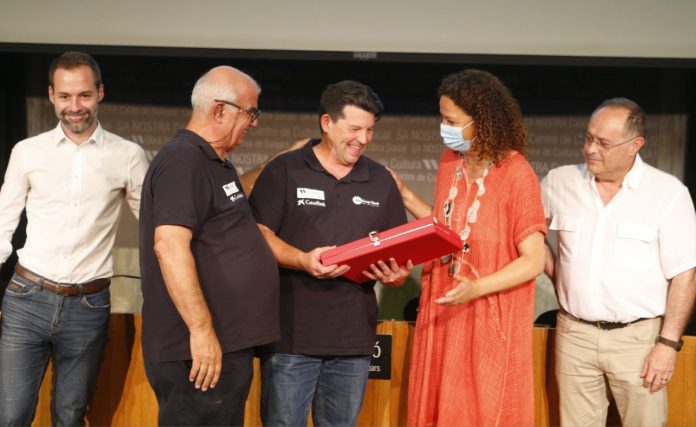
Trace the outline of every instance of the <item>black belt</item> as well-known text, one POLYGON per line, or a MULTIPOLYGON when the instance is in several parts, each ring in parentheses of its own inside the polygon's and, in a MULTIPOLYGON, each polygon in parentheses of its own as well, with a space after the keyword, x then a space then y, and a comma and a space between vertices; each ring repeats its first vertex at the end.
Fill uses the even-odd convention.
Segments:
POLYGON ((63 283, 59 283, 43 277, 25 268, 17 262, 15 269, 15 273, 19 276, 29 281, 33 284, 37 286, 62 296, 77 296, 93 294, 102 290, 110 285, 110 279, 106 278, 102 278, 79 284, 63 283))
POLYGON ((655 318, 639 318, 633 321, 624 323, 619 322, 597 321, 590 321, 578 318, 569 313, 562 309, 560 311, 565 315, 571 319, 578 322, 588 324, 596 327, 601 330, 610 330, 623 328, 630 325, 646 320, 650 320, 655 318))

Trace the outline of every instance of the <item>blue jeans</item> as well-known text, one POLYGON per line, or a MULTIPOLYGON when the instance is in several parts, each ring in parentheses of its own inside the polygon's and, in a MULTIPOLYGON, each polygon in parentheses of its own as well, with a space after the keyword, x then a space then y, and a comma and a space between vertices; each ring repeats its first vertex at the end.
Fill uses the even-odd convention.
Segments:
POLYGON ((343 357, 317 357, 277 353, 261 355, 262 380, 261 417, 264 426, 306 426, 311 402, 312 410, 312 419, 315 426, 355 426, 361 409, 368 377, 371 356, 343 357))
POLYGON ((30 425, 33 418, 40 386, 49 358, 53 358, 53 394, 51 404, 52 424, 60 426, 84 425, 85 413, 96 384, 102 352, 108 337, 108 327, 110 312, 110 296, 108 287, 99 292, 81 297, 60 296, 34 285, 22 277, 14 275, 5 293, 2 308, 2 326, 0 338, 0 426, 30 425))

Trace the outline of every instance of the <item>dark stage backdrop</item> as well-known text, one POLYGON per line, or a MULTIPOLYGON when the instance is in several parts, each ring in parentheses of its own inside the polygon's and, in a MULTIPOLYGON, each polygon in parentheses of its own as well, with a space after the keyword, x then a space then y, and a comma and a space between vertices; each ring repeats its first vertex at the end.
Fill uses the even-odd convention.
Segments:
MULTIPOLYGON (((689 170, 684 168, 686 157, 693 159, 693 126, 689 119, 694 113, 693 103, 687 95, 694 84, 694 69, 658 66, 581 65, 490 64, 297 60, 215 57, 141 56, 103 53, 94 55, 102 67, 107 95, 100 108, 100 120, 105 128, 142 145, 151 157, 188 120, 190 91, 195 80, 210 67, 221 63, 236 66, 252 74, 263 88, 259 106, 263 111, 259 128, 247 135, 245 144, 231 154, 231 160, 242 174, 292 142, 302 138, 318 136, 318 98, 325 85, 343 79, 356 79, 372 86, 383 99, 387 111, 376 128, 375 138, 366 155, 396 170, 413 189, 426 199, 431 200, 438 159, 443 149, 439 136, 436 91, 440 79, 446 74, 468 66, 487 69, 502 78, 520 102, 529 134, 528 158, 541 179, 552 167, 582 161, 581 148, 574 136, 583 131, 591 110, 605 98, 626 95, 641 104, 649 114, 648 144, 640 153, 647 162, 683 179, 689 179, 689 170)), ((4 162, 23 125, 26 135, 35 135, 56 125, 52 107, 46 98, 46 71, 54 53, 4 54, 12 63, 11 70, 23 70, 20 90, 6 82, 2 93, 22 100, 23 105, 4 106, 5 118, 16 108, 26 114, 26 123, 11 123, 14 134, 6 135, 0 150, 4 162)), ((116 275, 138 276, 137 225, 133 217, 124 210, 114 253, 116 275)), ((417 272, 402 290, 385 289, 381 293, 381 317, 399 319, 405 303, 420 292, 417 272)), ((118 278, 114 282, 114 311, 138 312, 141 304, 138 279, 118 278)), ((554 295, 548 281, 542 278, 538 284, 537 314, 555 307, 554 295)))

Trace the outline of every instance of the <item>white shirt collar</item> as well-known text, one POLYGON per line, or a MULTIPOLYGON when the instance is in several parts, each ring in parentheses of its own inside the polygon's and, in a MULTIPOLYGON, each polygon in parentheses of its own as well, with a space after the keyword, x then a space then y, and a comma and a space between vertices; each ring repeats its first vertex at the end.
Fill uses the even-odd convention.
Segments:
MULTIPOLYGON (((94 143, 96 147, 100 148, 103 144, 104 136, 104 131, 99 122, 98 121, 97 126, 86 142, 87 143, 94 143)), ((69 142, 70 140, 66 135, 64 131, 60 122, 53 131, 51 137, 53 141, 56 146, 63 142, 69 142)))
POLYGON ((626 185, 633 190, 637 190, 644 175, 646 167, 639 154, 637 154, 634 163, 632 167, 624 178, 622 185, 626 185))
MULTIPOLYGON (((622 187, 626 186, 632 190, 637 190, 639 186, 643 176, 646 168, 645 164, 639 154, 637 154, 633 165, 622 181, 622 187)), ((595 176, 587 169, 587 165, 585 164, 583 165, 584 173, 584 179, 587 181, 592 182, 595 180, 595 176)))

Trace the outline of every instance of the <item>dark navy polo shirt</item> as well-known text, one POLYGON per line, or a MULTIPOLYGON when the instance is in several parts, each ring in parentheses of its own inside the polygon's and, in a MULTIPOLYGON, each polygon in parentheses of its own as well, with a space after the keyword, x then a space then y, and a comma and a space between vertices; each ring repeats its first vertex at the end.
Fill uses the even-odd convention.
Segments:
POLYGON ((154 249, 154 229, 160 225, 177 225, 189 228, 193 233, 191 246, 202 291, 212 316, 214 327, 223 351, 230 352, 274 341, 279 338, 278 303, 278 279, 277 264, 252 215, 236 171, 232 164, 219 158, 210 145, 196 134, 187 130, 179 130, 173 140, 164 146, 151 163, 143 184, 140 214, 140 251, 143 299, 143 328, 142 339, 144 358, 151 361, 191 360, 188 329, 173 303, 166 288, 154 249))
MULTIPOLYGON (((358 161, 348 175, 338 180, 324 169, 311 148, 320 140, 312 140, 302 148, 279 156, 268 165, 256 181, 250 202, 257 221, 274 231, 279 238, 305 252, 321 246, 339 245, 367 236, 372 231, 381 231, 406 223, 406 215, 399 192, 391 175, 383 166, 363 156, 358 161)), ((357 284, 343 277, 321 280, 304 272, 280 268, 281 316, 281 341, 266 347, 262 351, 322 356, 363 355, 372 354, 375 341, 377 306, 373 282, 357 284)))

